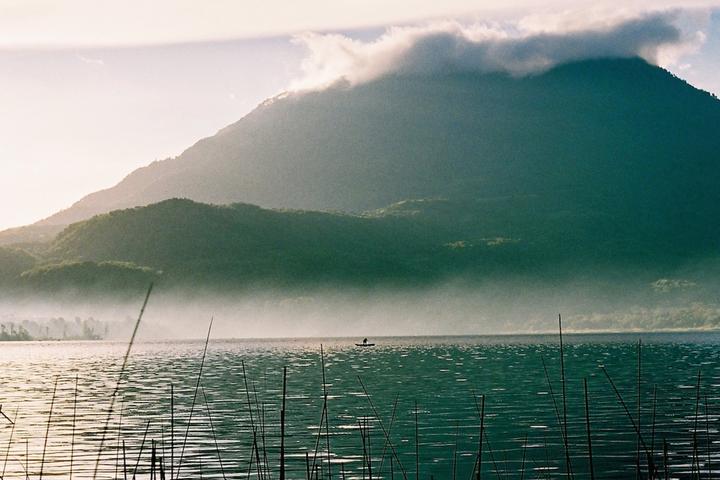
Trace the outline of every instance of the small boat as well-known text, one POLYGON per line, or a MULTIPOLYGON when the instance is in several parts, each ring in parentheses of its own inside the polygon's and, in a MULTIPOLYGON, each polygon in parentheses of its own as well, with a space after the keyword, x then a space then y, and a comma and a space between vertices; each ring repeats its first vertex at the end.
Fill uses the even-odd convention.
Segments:
POLYGON ((365 338, 362 343, 356 343, 355 346, 360 347, 371 347, 375 346, 375 343, 368 343, 368 342, 367 338, 365 338))

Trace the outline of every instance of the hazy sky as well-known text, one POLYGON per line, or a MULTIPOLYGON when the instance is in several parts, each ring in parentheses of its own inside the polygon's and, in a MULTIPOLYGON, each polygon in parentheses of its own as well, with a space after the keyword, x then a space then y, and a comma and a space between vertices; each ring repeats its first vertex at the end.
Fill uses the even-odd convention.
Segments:
POLYGON ((561 28, 576 16, 602 18, 640 12, 650 8, 703 6, 703 21, 697 25, 699 42, 666 67, 699 88, 720 94, 720 0, 631 2, 591 2, 581 9, 576 1, 514 1, 511 9, 505 0, 392 1, 310 0, 295 2, 276 0, 213 1, 175 0, 134 1, 66 0, 0 0, 0 205, 0 229, 30 223, 67 206, 91 191, 111 186, 136 167, 177 154, 196 141, 239 119, 265 98, 280 92, 299 78, 307 64, 308 49, 292 37, 310 30, 341 33, 352 38, 370 41, 382 34, 388 26, 447 19, 493 25, 514 22, 550 30, 561 28))

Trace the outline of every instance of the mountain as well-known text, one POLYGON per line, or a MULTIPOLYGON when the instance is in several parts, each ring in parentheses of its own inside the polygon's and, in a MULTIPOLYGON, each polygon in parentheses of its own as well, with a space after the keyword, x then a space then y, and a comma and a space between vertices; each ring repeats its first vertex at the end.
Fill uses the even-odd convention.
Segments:
POLYGON ((332 285, 429 284, 458 278, 483 281, 522 277, 532 282, 565 282, 584 277, 631 279, 643 288, 659 279, 669 285, 698 284, 702 275, 716 280, 720 256, 720 153, 720 100, 637 58, 569 63, 538 75, 518 78, 500 74, 454 73, 445 75, 388 77, 353 87, 339 85, 322 91, 287 95, 268 101, 246 117, 174 158, 137 170, 113 188, 90 195, 71 208, 6 238, 43 238, 45 243, 0 251, 0 262, 8 265, 0 276, 5 285, 53 289, 74 286, 80 291, 95 285, 114 291, 138 289, 152 279, 171 285, 215 287, 332 285), (673 279, 678 272, 693 277, 673 279))
POLYGON ((74 224, 63 231, 47 250, 37 267, 23 273, 23 280, 38 286, 51 286, 57 277, 59 286, 76 283, 72 279, 78 264, 109 264, 140 268, 147 272, 157 272, 161 281, 173 285, 203 285, 213 287, 255 285, 292 286, 345 283, 357 285, 388 282, 415 284, 436 281, 449 273, 458 274, 476 269, 475 260, 482 258, 486 261, 515 247, 514 243, 480 241, 477 246, 454 244, 456 229, 449 231, 416 215, 381 214, 359 216, 335 213, 269 210, 246 204, 214 206, 181 199, 172 199, 148 206, 115 211, 74 224), (59 280, 67 270, 63 283, 59 280))
POLYGON ((153 163, 130 174, 115 187, 88 195, 70 208, 39 222, 40 226, 65 225, 120 208, 145 205, 176 197, 214 204, 249 203, 264 207, 357 212, 375 209, 407 199, 431 198, 464 199, 470 201, 532 197, 535 208, 556 209, 557 215, 593 212, 611 230, 636 228, 657 236, 682 236, 696 248, 718 240, 720 153, 720 100, 639 59, 603 59, 561 65, 543 74, 516 78, 503 74, 455 73, 431 76, 391 76, 353 87, 341 84, 323 91, 287 94, 267 101, 244 118, 196 144, 177 157, 153 163))
POLYGON ((404 201, 362 215, 294 210, 270 210, 246 204, 220 206, 203 204, 184 199, 171 199, 147 206, 113 211, 67 227, 50 243, 33 256, 18 249, 0 248, 0 283, 26 292, 69 291, 83 296, 95 292, 138 296, 150 281, 160 282, 167 291, 176 288, 231 292, 248 287, 301 289, 320 287, 431 286, 459 280, 470 283, 519 281, 537 285, 563 284, 589 278, 593 284, 607 282, 618 294, 631 286, 647 291, 652 283, 664 278, 662 285, 696 285, 697 277, 688 277, 677 283, 673 276, 694 263, 703 263, 705 272, 720 259, 712 248, 680 250, 680 246, 633 228, 613 228, 613 223, 590 211, 538 206, 534 196, 477 201, 429 200, 404 201))

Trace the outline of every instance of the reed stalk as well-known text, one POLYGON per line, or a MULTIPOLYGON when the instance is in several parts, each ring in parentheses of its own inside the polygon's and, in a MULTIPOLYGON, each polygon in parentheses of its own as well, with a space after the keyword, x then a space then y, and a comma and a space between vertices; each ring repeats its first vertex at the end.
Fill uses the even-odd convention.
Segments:
POLYGON ((711 449, 710 432, 709 422, 708 407, 708 399, 707 394, 704 396, 705 424, 706 443, 707 455, 707 476, 709 480, 712 479, 711 449))
POLYGON ((651 456, 655 457, 654 447, 655 447, 656 420, 657 395, 657 385, 654 385, 653 390, 653 404, 652 409, 651 432, 651 441, 650 452, 651 456))
POLYGON ((558 314, 559 339, 560 347, 561 387, 562 385, 563 415, 563 431, 565 454, 567 474, 570 478, 574 478, 570 457, 570 453, 568 437, 567 418, 567 404, 566 381, 565 373, 564 350, 562 327, 562 319, 560 314, 558 314))
POLYGON ((699 451, 698 446, 698 426, 699 414, 700 392, 701 375, 701 371, 699 368, 698 370, 696 388, 696 401, 694 422, 693 433, 693 472, 695 467, 697 467, 697 474, 698 480, 700 477, 699 451))
POLYGON ((109 424, 111 418, 113 413, 114 406, 127 365, 130 353, 135 340, 138 329, 153 288, 153 283, 150 284, 137 319, 123 360, 115 387, 111 395, 110 404, 101 435, 101 439, 95 464, 93 474, 93 480, 97 479, 97 474, 99 467, 109 424))
POLYGON ((150 476, 150 480, 156 480, 155 471, 156 458, 156 454, 155 439, 151 440, 151 457, 150 476))
POLYGON ((480 480, 482 471, 482 460, 483 440, 485 424, 485 395, 481 395, 481 403, 478 407, 477 396, 473 395, 475 405, 480 421, 480 428, 478 446, 477 456, 471 477, 471 479, 480 480))
POLYGON ((451 472, 453 480, 457 480, 457 457, 458 447, 459 427, 459 423, 456 422, 456 427, 455 440, 453 452, 452 465, 451 472))
POLYGON ((207 333, 200 365, 198 373, 192 401, 187 425, 182 444, 181 451, 175 476, 175 478, 179 478, 181 468, 190 428, 195 407, 196 406, 197 396, 200 385, 206 356, 212 327, 214 318, 211 318, 207 333))
POLYGON ((362 473, 362 477, 364 480, 366 471, 367 461, 367 451, 366 442, 363 425, 360 419, 358 419, 358 428, 361 438, 362 449, 363 453, 362 473))
POLYGON ((366 432, 367 444, 367 454, 368 472, 369 480, 372 480, 373 476, 372 475, 372 454, 371 431, 368 422, 367 417, 365 420, 366 427, 365 428, 366 432))
MULTIPOLYGON (((160 427, 161 431, 160 446, 160 451, 161 455, 159 460, 157 461, 160 462, 166 456, 165 441, 165 426, 161 424, 160 427)), ((160 468, 160 466, 158 463, 158 468, 160 468)))
POLYGON ((485 438, 485 441, 487 445, 488 452, 490 456, 492 464, 493 464, 493 468, 498 479, 502 479, 501 472, 501 471, 496 461, 494 453, 488 437, 486 434, 485 438))
POLYGON ((328 468, 329 468, 330 463, 329 425, 328 410, 328 398, 326 386, 324 359, 324 351, 321 343, 321 367, 322 377, 323 399, 323 403, 320 422, 318 426, 318 430, 313 457, 312 467, 314 472, 316 466, 318 453, 320 446, 320 442, 323 425, 323 421, 326 429, 327 456, 328 468))
POLYGON ((257 441, 257 432, 254 432, 253 436, 253 440, 255 447, 255 457, 257 472, 258 477, 261 479, 263 478, 263 466, 261 462, 259 449, 259 445, 257 441))
POLYGON ((141 458, 149 428, 151 422, 148 419, 146 426, 142 439, 140 447, 135 465, 133 471, 132 480, 135 480, 138 471, 141 458))
POLYGON ((369 394, 367 389, 360 376, 357 376, 366 398, 367 399, 375 417, 377 420, 380 426, 386 441, 390 447, 391 451, 401 470, 402 475, 404 480, 408 480, 407 477, 407 473, 402 463, 399 458, 396 450, 393 443, 390 439, 387 429, 386 429, 370 395, 369 394))
POLYGON ((245 365, 244 360, 241 360, 241 364, 242 370, 245 389, 246 395, 246 402, 248 407, 250 419, 251 429, 254 431, 256 428, 254 423, 252 406, 250 397, 250 393, 245 365))
POLYGON ((320 421, 318 425, 318 429, 313 453, 313 458, 311 472, 315 472, 315 470, 317 463, 318 452, 320 447, 321 436, 322 432, 323 422, 326 421, 326 416, 327 412, 324 403, 321 412, 321 416, 320 421))
POLYGON ((4 479, 8 460, 10 451, 12 445, 13 437, 16 425, 18 409, 18 407, 16 407, 11 426, 11 430, 9 436, 8 443, 4 460, 2 474, 0 477, 2 479, 4 479))
POLYGON ((587 436, 588 456, 588 460, 590 476, 591 480, 595 479, 593 460, 593 455, 591 433, 591 427, 589 409, 589 398, 588 391, 587 378, 583 378, 584 388, 585 412, 586 428, 587 436))
MULTIPOLYGON (((637 345, 637 420, 638 432, 641 432, 641 386, 642 364, 642 340, 639 338, 637 345)), ((636 480, 640 480, 640 462, 641 450, 639 433, 636 440, 636 480)), ((652 477, 652 472, 649 472, 649 476, 652 477)))
MULTIPOLYGON (((269 464, 266 442, 266 435, 265 404, 263 401, 260 407, 261 416, 260 419, 260 431, 263 454, 264 475, 269 479, 271 478, 271 474, 269 464)), ((257 392, 255 389, 256 401, 256 408, 257 406, 257 392)))
POLYGON ((287 379, 287 367, 283 367, 283 377, 282 400, 282 407, 280 413, 280 472, 279 476, 280 480, 285 480, 286 471, 285 470, 285 427, 286 405, 287 379))
POLYGON ((544 441, 545 461, 545 466, 546 468, 544 469, 545 475, 548 480, 550 479, 549 470, 550 462, 548 445, 547 440, 547 433, 545 433, 543 439, 544 437, 544 441))
POLYGON ((609 382, 617 398, 624 410, 631 424, 639 438, 646 455, 648 462, 648 471, 651 472, 655 471, 654 466, 654 461, 650 453, 646 443, 631 414, 626 404, 612 379, 604 366, 601 369, 609 382))
MULTIPOLYGON (((399 397, 397 393, 394 402, 390 422, 388 428, 388 434, 391 435, 394 424, 396 418, 396 414, 399 397)), ((384 464, 386 453, 387 453, 388 443, 389 442, 385 441, 383 447, 379 472, 380 476, 384 471, 384 464)))
POLYGON ((56 377, 54 384, 51 402, 49 411, 47 424, 44 441, 39 474, 39 480, 42 480, 44 468, 46 451, 51 423, 56 394, 58 379, 58 377, 56 377))
POLYGON ((212 436, 214 441, 214 443, 223 480, 226 480, 226 477, 218 442, 215 430, 210 407, 205 391, 204 387, 200 387, 202 391, 204 402, 206 406, 207 413, 212 436))
POLYGON ((124 480, 127 480, 127 462, 126 447, 124 439, 122 442, 123 462, 123 476, 124 480))
MULTIPOLYGON (((556 397, 548 371, 546 362, 543 356, 541 356, 541 361, 549 394, 551 398, 562 442, 566 455, 569 450, 568 447, 568 438, 567 438, 563 420, 561 416, 560 409, 557 403, 556 397)), ((568 464, 566 463, 566 469, 568 464)))
POLYGON ((325 368, 324 351, 322 343, 321 345, 321 367, 322 373, 323 393, 324 399, 325 419, 326 439, 327 459, 328 479, 332 480, 331 456, 330 445, 330 439, 329 424, 328 397, 325 368))
POLYGON ((69 479, 72 480, 73 472, 74 448, 75 440, 76 418, 77 408, 78 386, 78 376, 76 373, 75 380, 75 384, 73 402, 73 412, 72 419, 70 451, 69 475, 69 479))
POLYGON ((174 412, 175 412, 174 405, 174 385, 175 384, 171 383, 170 388, 170 467, 169 471, 170 475, 170 480, 173 480, 174 462, 174 427, 175 423, 174 412))
POLYGON ((310 469, 309 454, 306 450, 305 454, 306 474, 306 480, 310 480, 310 469))
POLYGON ((121 403, 120 414, 118 424, 118 429, 116 447, 115 469, 114 476, 115 480, 117 480, 118 474, 119 465, 120 445, 122 434, 121 432, 122 428, 122 424, 124 409, 125 402, 123 400, 121 403))
POLYGON ((418 405, 416 399, 414 405, 415 406, 414 410, 415 430, 415 452, 416 474, 416 480, 419 480, 420 475, 419 464, 419 439, 418 416, 418 405))
POLYGON ((251 449, 250 459, 246 476, 246 478, 250 478, 250 476, 252 472, 253 463, 254 459, 254 455, 256 447, 256 436, 254 431, 253 434, 253 441, 251 449))
POLYGON ((526 433, 525 435, 523 443, 522 457, 520 473, 520 480, 524 480, 526 467, 525 468, 526 460, 526 456, 528 444, 528 436, 526 433))
MULTIPOLYGON (((251 464, 252 466, 253 455, 257 446, 256 441, 257 428, 254 421, 253 412, 247 373, 244 360, 241 360, 241 364, 245 389, 246 398, 246 402, 248 409, 250 419, 250 423, 251 429, 253 433, 253 446, 251 450, 251 464)), ((251 473, 249 471, 248 475, 251 473)))

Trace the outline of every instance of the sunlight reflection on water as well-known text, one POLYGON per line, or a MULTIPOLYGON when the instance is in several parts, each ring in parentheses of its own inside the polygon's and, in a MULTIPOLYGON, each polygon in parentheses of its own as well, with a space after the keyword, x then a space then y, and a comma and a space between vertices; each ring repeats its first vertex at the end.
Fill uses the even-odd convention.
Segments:
MULTIPOLYGON (((253 425, 263 418, 266 449, 260 460, 277 472, 279 436, 279 407, 283 366, 288 366, 287 435, 288 478, 305 478, 305 453, 313 454, 318 437, 323 460, 316 462, 326 469, 324 428, 317 437, 323 402, 319 344, 325 347, 333 474, 339 476, 341 462, 349 478, 363 478, 363 451, 359 423, 367 419, 374 478, 388 477, 389 455, 383 459, 384 436, 357 378, 362 377, 387 429, 396 399, 397 409, 391 435, 401 465, 393 465, 399 478, 402 467, 414 478, 415 460, 415 400, 420 442, 420 464, 424 477, 449 478, 456 449, 458 478, 466 478, 472 473, 477 451, 479 420, 474 394, 486 394, 486 440, 482 468, 486 477, 496 469, 510 473, 520 470, 526 434, 528 478, 545 471, 562 476, 566 470, 562 440, 541 360, 545 357, 556 397, 561 390, 556 336, 501 336, 491 337, 376 338, 376 348, 356 349, 353 339, 219 340, 210 343, 202 380, 226 478, 244 478, 248 473, 253 437, 241 362, 245 363, 250 383, 253 425)), ((0 353, 3 375, 0 397, 3 412, 17 420, 10 449, 6 451, 12 428, 7 421, 0 428, 0 461, 6 471, 5 478, 25 478, 24 467, 37 479, 42 464, 44 477, 69 478, 72 437, 73 478, 90 478, 106 413, 126 344, 105 342, 3 343, 0 353), (43 446, 55 378, 59 381, 43 463, 43 446), (76 423, 73 429, 75 375, 78 379, 76 423)), ((147 477, 152 440, 166 463, 178 467, 203 346, 201 341, 140 343, 135 345, 107 437, 101 471, 104 478, 122 478, 121 436, 125 443, 129 476, 137 467, 138 477, 147 477), (175 390, 174 449, 171 449, 170 386, 175 390), (140 449, 145 428, 148 432, 141 456, 140 449)), ((588 377, 596 477, 611 479, 635 474, 636 437, 632 427, 598 366, 605 365, 634 414, 636 410, 636 335, 569 335, 566 352, 568 400, 568 433, 574 473, 587 471, 585 426, 582 379, 588 377)), ((706 441, 719 442, 717 402, 720 334, 643 334, 642 431, 650 443, 653 385, 658 385, 654 451, 659 452, 666 437, 676 475, 689 470, 695 415, 695 387, 698 368, 702 368, 702 395, 699 422, 703 465, 707 457, 706 441), (704 395, 710 404, 706 424, 704 395)), ((206 405, 199 393, 180 469, 181 478, 222 477, 206 405)))

